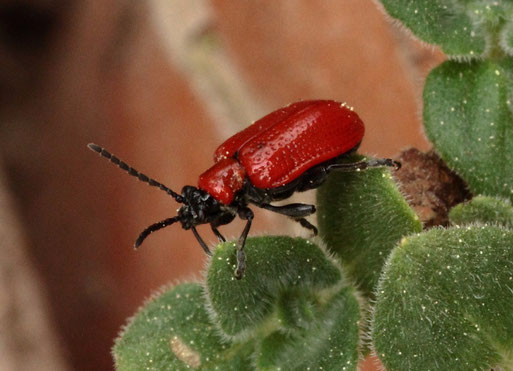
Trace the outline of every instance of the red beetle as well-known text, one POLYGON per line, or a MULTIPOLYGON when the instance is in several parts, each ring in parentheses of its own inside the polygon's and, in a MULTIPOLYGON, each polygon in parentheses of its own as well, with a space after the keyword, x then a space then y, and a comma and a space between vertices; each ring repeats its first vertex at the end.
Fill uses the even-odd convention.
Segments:
POLYGON ((237 244, 237 267, 235 273, 236 278, 242 278, 246 266, 243 248, 254 216, 249 204, 291 217, 316 235, 318 230, 304 218, 315 212, 315 205, 296 203, 275 207, 271 202, 288 198, 295 192, 300 192, 320 187, 331 170, 358 170, 378 166, 394 166, 398 168, 400 164, 390 159, 376 159, 351 163, 340 163, 341 159, 356 151, 364 135, 364 124, 355 112, 344 104, 327 100, 298 101, 273 112, 226 140, 214 153, 215 164, 199 176, 198 187, 185 186, 180 194, 134 169, 104 149, 94 144, 88 144, 89 148, 105 157, 127 172, 152 186, 158 187, 183 205, 175 216, 151 225, 142 232, 135 243, 136 249, 149 234, 179 221, 184 229, 190 229, 207 255, 212 253, 195 228, 198 224, 210 224, 212 230, 221 242, 226 241, 217 227, 230 223, 237 215, 247 222, 237 244))

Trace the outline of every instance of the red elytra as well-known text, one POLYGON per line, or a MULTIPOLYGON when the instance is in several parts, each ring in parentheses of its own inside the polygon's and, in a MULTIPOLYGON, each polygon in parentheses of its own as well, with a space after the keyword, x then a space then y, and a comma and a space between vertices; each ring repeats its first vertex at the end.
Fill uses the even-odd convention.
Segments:
POLYGON ((258 120, 247 128, 231 137, 218 147, 214 156, 216 164, 199 176, 198 186, 226 205, 230 204, 238 191, 242 189, 246 176, 254 187, 265 189, 276 188, 287 184, 301 176, 305 171, 319 164, 350 151, 360 143, 364 134, 364 124, 357 114, 344 104, 329 100, 314 100, 297 102, 273 112, 258 120))
POLYGON ((236 154, 245 143, 268 128, 297 112, 317 102, 323 102, 318 100, 316 101, 303 101, 297 102, 276 110, 268 114, 262 118, 256 121, 245 129, 235 134, 229 138, 217 148, 214 154, 214 161, 217 162, 224 158, 231 158, 236 154))

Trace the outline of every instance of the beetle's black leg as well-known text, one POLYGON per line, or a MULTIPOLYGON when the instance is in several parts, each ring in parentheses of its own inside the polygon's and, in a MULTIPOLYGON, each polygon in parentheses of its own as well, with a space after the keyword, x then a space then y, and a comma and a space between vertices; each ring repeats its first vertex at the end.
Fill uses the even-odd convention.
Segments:
POLYGON ((315 213, 316 209, 314 205, 304 204, 298 203, 291 204, 280 206, 276 206, 268 204, 264 204, 258 205, 267 210, 291 217, 293 219, 301 224, 301 226, 312 231, 314 235, 318 234, 318 229, 304 218, 305 217, 315 213))
POLYGON ((192 227, 191 228, 193 233, 200 245, 208 256, 212 255, 211 251, 210 250, 207 245, 201 237, 194 226, 192 227))
POLYGON ((326 166, 326 171, 333 171, 331 170, 340 171, 353 171, 362 170, 366 169, 370 167, 383 167, 381 166, 395 167, 397 171, 401 167, 401 163, 390 159, 372 159, 351 163, 337 163, 326 166))
POLYGON ((212 225, 211 224, 211 229, 218 239, 220 243, 225 242, 226 242, 226 240, 222 234, 221 234, 217 228, 212 225))
POLYGON ((312 231, 312 232, 316 237, 318 234, 318 229, 312 224, 304 218, 296 218, 298 219, 294 219, 301 224, 301 226, 312 231))
POLYGON ((238 211, 239 217, 244 220, 247 220, 245 227, 239 239, 237 247, 237 267, 234 274, 236 279, 240 280, 243 276, 246 268, 246 262, 244 250, 244 246, 251 226, 254 215, 251 209, 245 207, 238 211))
POLYGON ((155 223, 151 225, 141 232, 139 236, 135 242, 134 247, 136 249, 140 246, 145 239, 152 233, 156 231, 166 227, 180 220, 178 216, 172 218, 168 218, 159 222, 155 223))
POLYGON ((308 216, 315 213, 316 209, 314 205, 305 204, 297 203, 289 204, 281 206, 276 206, 266 203, 257 205, 260 207, 270 211, 274 212, 294 218, 298 218, 308 216))

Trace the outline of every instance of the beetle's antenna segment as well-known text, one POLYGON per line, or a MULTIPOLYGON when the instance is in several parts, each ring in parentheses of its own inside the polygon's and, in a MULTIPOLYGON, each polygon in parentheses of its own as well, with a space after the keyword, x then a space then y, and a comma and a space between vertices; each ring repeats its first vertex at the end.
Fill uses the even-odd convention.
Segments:
POLYGON ((175 222, 179 221, 179 216, 174 216, 176 217, 169 218, 153 224, 148 227, 144 230, 140 234, 136 241, 135 240, 134 248, 137 249, 148 236, 152 233, 175 223, 175 222))
POLYGON ((106 158, 130 175, 136 177, 140 180, 150 185, 158 188, 164 191, 169 195, 173 197, 178 203, 183 203, 183 197, 172 190, 166 186, 138 171, 103 148, 93 143, 88 144, 88 148, 106 158))

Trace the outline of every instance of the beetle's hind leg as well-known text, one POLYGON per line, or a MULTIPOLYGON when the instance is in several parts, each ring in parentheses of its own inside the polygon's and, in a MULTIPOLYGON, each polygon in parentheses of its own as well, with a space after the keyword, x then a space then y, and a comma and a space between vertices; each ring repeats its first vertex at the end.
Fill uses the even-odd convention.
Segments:
POLYGON ((300 223, 302 227, 310 230, 315 235, 319 234, 317 228, 305 219, 305 217, 313 214, 316 210, 315 206, 307 204, 296 203, 280 206, 276 206, 269 204, 265 204, 258 205, 267 210, 291 217, 291 218, 300 223))
POLYGON ((374 159, 364 160, 356 162, 350 163, 336 163, 328 165, 325 168, 327 172, 334 171, 358 171, 373 167, 393 167, 397 170, 401 168, 401 163, 397 161, 386 158, 381 159, 374 159))
POLYGON ((314 205, 298 203, 289 204, 281 206, 276 206, 266 203, 258 204, 258 206, 264 209, 277 213, 288 216, 292 218, 302 218, 310 215, 315 213, 316 209, 314 205))

